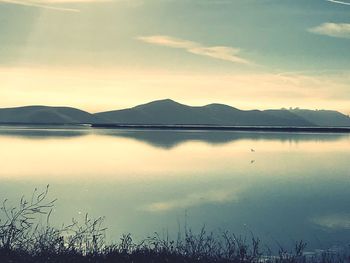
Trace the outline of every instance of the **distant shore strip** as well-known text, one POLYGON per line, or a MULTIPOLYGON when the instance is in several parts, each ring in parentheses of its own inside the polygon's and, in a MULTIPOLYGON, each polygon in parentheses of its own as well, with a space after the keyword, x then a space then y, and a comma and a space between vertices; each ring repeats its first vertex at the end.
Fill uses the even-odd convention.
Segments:
POLYGON ((276 132, 297 132, 320 133, 350 133, 350 127, 295 127, 273 126, 226 126, 204 125, 154 125, 132 124, 92 124, 91 127, 96 128, 122 129, 146 129, 169 130, 206 130, 239 131, 276 132))

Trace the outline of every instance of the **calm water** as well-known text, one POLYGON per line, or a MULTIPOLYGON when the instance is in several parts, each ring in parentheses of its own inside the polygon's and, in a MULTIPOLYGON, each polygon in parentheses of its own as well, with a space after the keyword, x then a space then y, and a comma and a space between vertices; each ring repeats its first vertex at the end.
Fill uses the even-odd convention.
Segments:
POLYGON ((196 231, 205 224, 208 229, 213 231, 230 230, 240 234, 249 234, 250 230, 271 246, 275 246, 277 241, 286 246, 297 240, 303 239, 308 241, 309 249, 336 246, 350 243, 350 136, 339 134, 302 134, 272 133, 173 131, 100 130, 85 128, 44 128, 4 127, 0 128, 0 199, 16 200, 23 194, 29 196, 35 187, 43 188, 50 183, 50 196, 58 199, 52 218, 55 224, 70 223, 72 217, 80 219, 84 213, 89 213, 92 217, 105 216, 109 239, 118 240, 122 233, 131 232, 138 238, 142 238, 156 231, 175 233, 185 222, 196 231))

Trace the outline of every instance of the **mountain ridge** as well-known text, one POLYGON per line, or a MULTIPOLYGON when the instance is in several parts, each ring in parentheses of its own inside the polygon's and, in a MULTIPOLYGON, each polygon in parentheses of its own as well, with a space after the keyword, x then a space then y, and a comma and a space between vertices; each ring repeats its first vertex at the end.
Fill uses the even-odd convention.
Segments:
POLYGON ((150 103, 142 104, 129 109, 119 110, 97 113, 95 115, 111 121, 113 123, 135 124, 172 125, 170 124, 187 125, 217 125, 248 126, 315 126, 315 124, 305 120, 301 117, 296 117, 291 121, 283 117, 273 116, 263 111, 255 110, 244 111, 225 104, 214 103, 201 106, 188 106, 169 99, 151 101, 150 103))
POLYGON ((0 123, 15 124, 93 124, 119 124, 152 125, 214 125, 221 126, 225 125, 230 126, 282 126, 311 127, 350 127, 350 117, 337 111, 327 110, 282 109, 260 110, 242 110, 225 104, 213 103, 202 106, 191 106, 179 103, 170 99, 163 99, 149 102, 125 109, 92 113, 71 107, 59 107, 38 105, 8 108, 0 108, 0 123))
POLYGON ((92 114, 82 110, 76 108, 70 107, 58 106, 60 107, 37 105, 27 106, 7 108, 0 108, 0 123, 10 123, 42 124, 72 124, 93 123, 104 122, 98 118, 92 114))

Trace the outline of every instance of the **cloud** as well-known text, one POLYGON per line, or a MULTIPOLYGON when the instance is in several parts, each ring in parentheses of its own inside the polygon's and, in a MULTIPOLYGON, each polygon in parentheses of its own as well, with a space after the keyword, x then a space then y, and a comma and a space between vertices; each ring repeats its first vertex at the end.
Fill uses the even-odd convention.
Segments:
POLYGON ((19 5, 33 7, 41 8, 59 11, 68 12, 80 12, 80 10, 79 9, 75 9, 60 7, 50 5, 48 4, 53 3, 55 2, 47 1, 26 1, 8 0, 0 0, 0 3, 5 3, 19 5))
POLYGON ((348 23, 324 23, 319 26, 312 28, 309 29, 310 32, 318 34, 325 35, 333 37, 344 38, 350 38, 350 24, 348 23))
POLYGON ((0 3, 4 3, 11 4, 26 6, 40 8, 53 10, 67 12, 80 12, 80 10, 78 9, 68 8, 56 6, 56 4, 80 3, 93 3, 110 2, 114 0, 28 0, 24 1, 20 0, 0 0, 0 3))
MULTIPOLYGON (((0 2, 17 3, 24 4, 28 3, 33 4, 41 4, 45 5, 50 4, 54 4, 71 3, 93 3, 108 2, 112 2, 113 0, 25 0, 27 1, 19 0, 0 0, 0 2)), ((114 0, 115 1, 117 0, 114 0)))
POLYGON ((335 0, 326 0, 326 1, 338 4, 347 5, 349 5, 350 7, 350 2, 347 2, 335 0))
POLYGON ((216 59, 223 60, 235 63, 246 64, 252 64, 251 62, 239 56, 240 49, 231 47, 223 46, 205 46, 199 43, 187 40, 180 39, 168 36, 162 35, 156 35, 152 36, 142 36, 137 38, 137 39, 146 43, 162 46, 186 50, 187 52, 198 55, 209 57, 216 59))

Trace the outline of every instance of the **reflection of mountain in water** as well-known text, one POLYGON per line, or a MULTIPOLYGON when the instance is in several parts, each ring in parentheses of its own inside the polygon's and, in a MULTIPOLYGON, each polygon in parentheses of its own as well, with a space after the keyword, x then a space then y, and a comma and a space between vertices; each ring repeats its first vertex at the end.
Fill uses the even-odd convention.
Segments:
POLYGON ((64 138, 68 138, 84 136, 88 134, 90 130, 84 129, 58 129, 42 128, 38 129, 26 128, 15 128, 17 129, 9 128, 10 129, 4 128, 0 128, 0 136, 15 137, 27 138, 34 139, 41 139, 64 138))
POLYGON ((94 134, 98 135, 132 139, 146 143, 154 147, 158 147, 166 149, 170 149, 187 142, 194 141, 205 142, 211 144, 222 144, 229 143, 233 141, 244 140, 276 140, 286 142, 313 141, 334 141, 346 138, 350 138, 349 134, 321 134, 303 133, 253 132, 231 131, 197 131, 183 130, 179 131, 171 130, 146 130, 106 129, 97 129, 85 128, 77 126, 67 127, 54 127, 43 127, 0 127, 0 136, 13 137, 18 137, 31 139, 74 138, 94 134))
POLYGON ((280 133, 245 132, 219 131, 170 131, 148 130, 100 130, 101 134, 111 136, 129 138, 144 142, 152 146, 168 149, 189 141, 200 141, 212 144, 222 144, 229 143, 233 141, 248 139, 249 140, 274 140, 290 142, 309 141, 334 141, 349 137, 349 135, 343 134, 328 134, 280 133))

